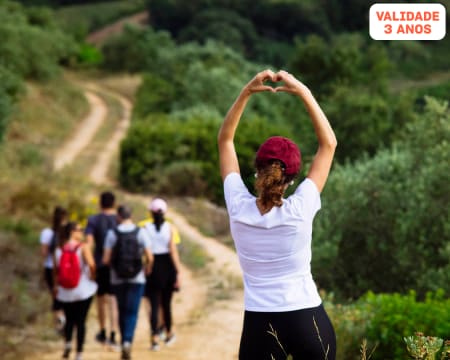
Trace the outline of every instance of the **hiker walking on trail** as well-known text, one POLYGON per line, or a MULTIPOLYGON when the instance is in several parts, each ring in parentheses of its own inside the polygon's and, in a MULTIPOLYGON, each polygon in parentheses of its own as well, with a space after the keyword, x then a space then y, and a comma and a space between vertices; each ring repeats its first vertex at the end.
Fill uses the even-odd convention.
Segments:
POLYGON ((44 260, 44 278, 52 298, 52 309, 54 320, 56 330, 60 333, 62 333, 65 325, 65 317, 63 312, 62 305, 56 298, 54 294, 53 254, 58 244, 59 240, 58 240, 62 225, 67 221, 67 210, 60 206, 56 206, 53 212, 52 227, 43 229, 40 235, 41 253, 44 260))
MULTIPOLYGON (((158 312, 158 332, 160 340, 165 340, 166 336, 165 331, 164 318, 162 306, 160 301, 158 312)), ((177 228, 169 218, 165 218, 165 222, 169 223, 172 233, 172 240, 178 247, 181 243, 181 240, 179 232, 177 228)), ((149 212, 149 216, 145 219, 139 222, 137 226, 144 227, 149 226, 153 226, 154 220, 151 209, 151 202, 148 208, 149 212)), ((148 320, 151 316, 151 308, 150 299, 146 296, 144 296, 144 302, 146 306, 146 310, 148 314, 148 320)))
POLYGON ((276 73, 266 70, 258 74, 244 87, 227 114, 218 135, 218 144, 220 159, 220 170, 224 185, 224 194, 230 221, 230 227, 243 273, 245 302, 244 321, 239 353, 239 360, 270 359, 286 359, 286 353, 292 355, 294 359, 335 359, 336 349, 335 333, 324 308, 311 274, 310 262, 311 257, 312 224, 315 215, 321 206, 320 195, 329 173, 337 143, 334 133, 325 115, 307 87, 286 71, 276 73), (299 173, 301 165, 301 156, 297 145, 289 139, 278 136, 267 139, 258 149, 255 160, 256 176, 255 186, 257 197, 250 194, 241 177, 234 142, 235 133, 246 104, 252 95, 261 91, 280 92, 287 92, 299 97, 303 102, 310 116, 318 141, 318 149, 306 177, 289 197, 283 198, 285 191, 299 173), (263 83, 267 80, 284 83, 275 89, 263 83))
POLYGON ((111 284, 118 303, 119 317, 119 325, 121 334, 122 354, 121 359, 126 360, 131 358, 131 346, 137 321, 139 305, 144 292, 145 282, 145 276, 142 258, 145 254, 146 260, 145 272, 149 273, 152 267, 153 259, 150 240, 145 230, 135 225, 131 218, 131 209, 127 206, 123 205, 118 208, 117 215, 119 224, 115 229, 108 232, 105 242, 104 248, 103 263, 111 266, 111 284))
POLYGON ((82 360, 82 355, 85 338, 86 329, 85 325, 88 312, 92 299, 97 289, 97 283, 93 280, 95 277, 95 263, 90 248, 82 242, 83 236, 83 229, 75 222, 70 222, 63 226, 60 235, 60 246, 56 249, 54 254, 55 270, 56 297, 62 304, 66 318, 65 333, 65 345, 63 354, 63 358, 69 358, 72 347, 72 334, 75 326, 77 330, 76 360, 82 360))
POLYGON ((162 199, 156 198, 150 204, 149 209, 152 213, 153 223, 148 222, 145 226, 145 229, 148 233, 150 237, 154 261, 152 272, 148 275, 145 290, 145 296, 149 299, 151 306, 150 316, 151 332, 151 350, 156 351, 160 349, 159 343, 160 337, 159 338, 160 329, 158 328, 159 308, 162 307, 164 325, 166 336, 164 341, 166 345, 170 345, 174 342, 176 338, 172 328, 172 317, 171 304, 173 292, 180 288, 180 263, 178 251, 174 238, 174 229, 169 222, 165 221, 165 214, 167 210, 167 203, 162 199))
POLYGON ((103 345, 107 345, 112 349, 118 351, 120 348, 116 340, 115 336, 118 329, 118 316, 117 303, 111 288, 110 275, 110 267, 102 263, 104 244, 106 236, 109 230, 115 228, 116 222, 115 196, 112 192, 107 191, 100 194, 100 213, 89 217, 87 226, 85 232, 87 242, 94 251, 94 257, 97 268, 96 280, 98 285, 97 298, 97 307, 98 319, 100 330, 96 335, 96 340, 103 345), (108 339, 106 328, 107 318, 109 318, 110 331, 108 339))

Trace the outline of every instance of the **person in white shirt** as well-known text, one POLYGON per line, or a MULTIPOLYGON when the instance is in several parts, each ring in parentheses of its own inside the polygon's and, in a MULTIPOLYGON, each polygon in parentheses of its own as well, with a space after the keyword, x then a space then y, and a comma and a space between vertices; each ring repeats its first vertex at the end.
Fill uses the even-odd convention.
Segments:
POLYGON ((87 315, 93 298, 97 290, 97 283, 94 281, 96 268, 94 260, 89 246, 86 246, 83 240, 83 230, 77 222, 69 222, 62 227, 59 244, 54 253, 55 275, 55 287, 56 297, 62 304, 66 319, 66 324, 64 329, 65 335, 65 346, 63 354, 63 359, 68 359, 71 351, 72 334, 75 327, 77 332, 76 360, 82 360, 83 349, 85 340, 87 315), (64 287, 60 280, 61 274, 60 266, 65 267, 61 263, 65 251, 71 251, 75 252, 77 257, 80 271, 78 281, 75 287, 64 287))
POLYGON ((41 231, 40 235, 41 253, 44 263, 44 278, 52 298, 52 309, 56 330, 62 334, 65 323, 65 318, 62 305, 56 298, 54 294, 53 256, 53 254, 58 245, 59 234, 63 225, 67 220, 67 210, 60 206, 56 206, 53 212, 52 223, 52 227, 47 227, 41 231))
POLYGON ((165 220, 165 216, 167 209, 167 204, 165 200, 158 198, 154 198, 148 207, 152 214, 153 222, 147 222, 144 227, 150 238, 152 246, 152 251, 154 255, 154 263, 152 271, 147 277, 145 295, 148 299, 151 305, 150 317, 151 333, 151 351, 157 351, 160 349, 159 340, 160 340, 159 315, 159 309, 162 309, 164 328, 166 335, 164 341, 166 345, 171 345, 177 340, 173 330, 172 317, 172 301, 173 293, 180 288, 180 271, 181 267, 178 250, 175 241, 176 228, 169 222, 165 220))
POLYGON ((310 263, 311 257, 312 224, 315 214, 321 208, 320 195, 330 170, 337 142, 333 131, 325 115, 307 87, 286 71, 275 73, 269 69, 259 73, 244 87, 227 114, 218 135, 218 142, 221 175, 224 182, 224 194, 230 221, 230 227, 243 273, 245 312, 239 354, 239 360, 285 358, 288 353, 295 359, 335 359, 336 349, 336 340, 333 327, 324 309, 311 273, 310 263), (300 171, 301 155, 297 145, 289 139, 279 136, 270 137, 261 145, 256 154, 256 198, 248 191, 242 180, 234 144, 235 132, 250 95, 263 91, 277 92, 282 91, 296 95, 301 99, 310 115, 319 144, 317 151, 306 178, 289 198, 283 198, 285 191, 300 171), (265 84, 267 80, 284 83, 275 88, 265 84))

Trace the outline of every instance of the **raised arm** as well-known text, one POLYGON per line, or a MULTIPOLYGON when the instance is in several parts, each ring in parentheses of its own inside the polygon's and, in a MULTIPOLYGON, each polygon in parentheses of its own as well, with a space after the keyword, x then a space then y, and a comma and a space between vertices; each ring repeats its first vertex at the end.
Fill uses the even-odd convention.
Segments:
POLYGON ((329 174, 337 142, 334 132, 325 115, 309 89, 292 75, 283 70, 277 73, 278 80, 283 81, 284 85, 276 88, 275 91, 285 91, 299 96, 302 100, 311 118, 316 135, 318 140, 319 146, 308 173, 307 177, 313 181, 321 192, 324 187, 329 174))
POLYGON ((251 95, 258 92, 267 91, 275 91, 271 86, 264 85, 264 81, 269 80, 275 80, 275 74, 270 70, 266 70, 257 74, 249 83, 245 85, 241 92, 229 110, 219 131, 218 136, 218 146, 220 162, 220 170, 223 181, 227 175, 232 172, 240 173, 239 165, 234 145, 234 138, 236 130, 243 112, 251 95))

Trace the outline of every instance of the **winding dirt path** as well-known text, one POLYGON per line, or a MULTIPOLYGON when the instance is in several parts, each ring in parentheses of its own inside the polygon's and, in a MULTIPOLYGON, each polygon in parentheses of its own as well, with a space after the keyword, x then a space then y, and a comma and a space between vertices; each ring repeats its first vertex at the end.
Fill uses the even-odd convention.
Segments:
MULTIPOLYGON (((149 350, 149 337, 150 337, 147 307, 141 305, 132 354, 134 359, 177 359, 184 360, 237 359, 243 312, 243 294, 240 281, 241 273, 236 254, 230 249, 212 238, 204 236, 195 228, 190 225, 182 215, 170 210, 169 215, 181 234, 202 247, 211 260, 205 269, 195 275, 183 265, 182 274, 182 290, 174 295, 173 304, 175 330, 177 334, 177 342, 171 347, 162 347, 161 351, 156 353, 149 350)), ((87 89, 85 93, 91 107, 90 113, 81 123, 73 137, 60 149, 55 158, 55 169, 59 170, 73 162, 93 138, 107 117, 107 107, 101 98, 92 92, 115 97, 123 107, 122 117, 115 131, 95 160, 88 176, 94 184, 112 185, 113 181, 108 178, 108 169, 117 156, 119 145, 129 127, 132 105, 130 101, 121 95, 99 87, 94 84, 84 84, 87 89)), ((91 306, 83 360, 102 360, 119 359, 119 354, 103 348, 93 340, 98 327, 95 306, 91 306)), ((61 342, 51 342, 48 352, 29 355, 28 360, 35 359, 49 360, 61 358, 61 342)), ((123 197, 148 204, 150 197, 120 193, 123 197)))
POLYGON ((91 108, 89 113, 80 123, 75 133, 56 153, 54 159, 54 170, 60 170, 65 166, 71 164, 74 160, 91 141, 105 120, 108 111, 106 105, 100 97, 89 91, 85 91, 85 95, 91 108))

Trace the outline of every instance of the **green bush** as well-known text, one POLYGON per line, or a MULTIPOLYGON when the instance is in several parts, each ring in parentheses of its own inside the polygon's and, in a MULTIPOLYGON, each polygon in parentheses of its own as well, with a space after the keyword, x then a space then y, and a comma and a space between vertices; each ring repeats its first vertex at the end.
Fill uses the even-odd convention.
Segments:
POLYGON ((77 59, 78 66, 85 67, 97 66, 103 62, 103 56, 101 52, 95 47, 91 45, 87 44, 81 44, 79 48, 77 59))
POLYGON ((428 96, 448 101, 450 100, 450 81, 444 83, 427 87, 422 88, 416 91, 416 102, 418 102, 422 104, 425 104, 425 97, 428 96))
POLYGON ((175 86, 171 82, 156 74, 144 74, 142 78, 142 83, 136 94, 135 103, 133 110, 133 118, 141 118, 145 117, 151 113, 159 112, 164 113, 170 113, 172 106, 176 99, 175 97, 176 93, 175 86))
POLYGON ((67 60, 75 53, 76 47, 71 38, 59 29, 54 20, 51 11, 45 8, 35 9, 22 8, 19 4, 6 1, 0 5, 0 38, 3 39, 0 43, 1 64, 10 71, 19 76, 36 79, 47 79, 53 76, 59 72, 59 65, 63 60, 67 60))
POLYGON ((356 298, 370 289, 376 292, 405 292, 412 288, 423 296, 426 291, 441 288, 448 294, 450 290, 450 248, 447 241, 450 237, 448 222, 450 211, 448 205, 450 196, 449 189, 448 155, 450 151, 450 113, 446 105, 429 98, 425 112, 406 126, 401 139, 397 140, 392 148, 380 151, 371 159, 365 158, 344 166, 338 166, 333 170, 322 196, 323 209, 316 219, 313 247, 314 255, 312 265, 315 276, 321 286, 334 291, 342 298, 356 298))
POLYGON ((367 339, 369 352, 376 346, 372 359, 376 360, 395 359, 407 359, 407 351, 403 338, 419 331, 431 336, 447 338, 450 333, 450 316, 448 312, 450 301, 440 289, 433 293, 428 293, 423 301, 418 301, 416 293, 412 291, 405 295, 396 293, 390 294, 376 294, 369 292, 353 303, 346 305, 334 304, 332 297, 325 297, 325 306, 336 332, 337 342, 337 359, 344 360, 352 360, 361 359, 359 349, 363 339, 367 339))
MULTIPOLYGON (((173 195, 197 195, 201 194, 223 204, 223 197, 222 184, 219 173, 217 146, 217 135, 221 122, 221 118, 195 117, 181 120, 165 115, 150 115, 149 117, 135 121, 121 147, 120 160, 120 180, 122 185, 133 190, 143 190, 153 192, 162 192, 173 195)), ((242 122, 236 140, 236 147, 240 160, 241 172, 247 184, 251 185, 254 172, 253 167, 254 155, 260 143, 268 137, 276 134, 287 135, 288 131, 272 125, 262 118, 249 118, 242 122)))
POLYGON ((168 33, 163 31, 155 32, 151 28, 146 30, 130 25, 126 25, 122 33, 110 38, 103 44, 102 49, 104 57, 104 68, 111 71, 123 71, 134 72, 154 70, 158 74, 158 68, 163 71, 168 67, 161 59, 161 51, 165 51, 174 47, 174 42, 168 33))
POLYGON ((380 345, 375 352, 373 358, 375 360, 382 360, 390 358, 400 359, 406 357, 407 353, 402 337, 408 336, 418 331, 434 336, 445 338, 449 336, 450 332, 450 315, 448 310, 450 307, 450 300, 444 296, 444 291, 439 291, 434 294, 427 294, 425 301, 421 302, 417 301, 415 292, 411 292, 407 295, 391 294, 393 295, 376 295, 369 293, 364 300, 367 304, 367 310, 369 315, 369 319, 366 331, 366 336, 372 341, 379 341, 380 345))

